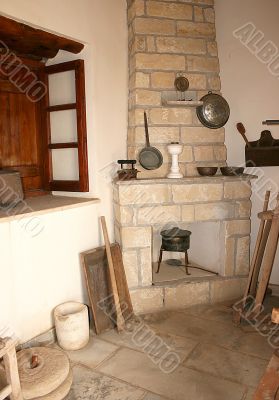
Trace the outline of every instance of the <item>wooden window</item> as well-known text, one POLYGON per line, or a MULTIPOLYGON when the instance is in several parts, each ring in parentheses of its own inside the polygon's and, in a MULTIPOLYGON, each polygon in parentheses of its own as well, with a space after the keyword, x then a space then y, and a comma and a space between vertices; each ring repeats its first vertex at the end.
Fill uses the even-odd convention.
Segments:
POLYGON ((47 94, 42 100, 43 151, 44 155, 44 185, 47 190, 60 191, 85 192, 89 190, 88 175, 87 141, 86 122, 85 81, 83 60, 82 59, 44 67, 41 78, 47 87, 47 94), (51 89, 50 80, 55 75, 61 95, 59 101, 63 98, 63 93, 69 91, 67 86, 63 92, 63 84, 59 85, 60 77, 67 72, 72 72, 74 83, 74 98, 68 100, 59 104, 52 104, 51 99, 51 89), (60 132, 54 139, 54 130, 61 129, 71 130, 68 123, 65 124, 66 116, 71 119, 76 126, 76 135, 68 132, 60 132), (67 176, 67 166, 72 168, 76 162, 77 170, 74 176, 67 176), (65 171, 65 177, 59 176, 59 172, 55 171, 57 165, 65 171), (60 129, 59 118, 60 114, 65 127, 60 129))

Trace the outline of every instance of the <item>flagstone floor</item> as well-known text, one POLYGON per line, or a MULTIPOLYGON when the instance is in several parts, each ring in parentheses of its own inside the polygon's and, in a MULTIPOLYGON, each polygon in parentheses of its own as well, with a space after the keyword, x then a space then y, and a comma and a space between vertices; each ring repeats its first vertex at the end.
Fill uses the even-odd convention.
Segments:
POLYGON ((199 306, 183 310, 158 313, 145 316, 130 324, 126 332, 119 334, 112 330, 97 337, 92 336, 87 347, 79 351, 68 353, 73 366, 74 382, 67 400, 199 400, 250 400, 274 350, 268 343, 267 338, 263 337, 250 325, 235 327, 231 321, 231 307, 223 305, 215 306, 199 306))

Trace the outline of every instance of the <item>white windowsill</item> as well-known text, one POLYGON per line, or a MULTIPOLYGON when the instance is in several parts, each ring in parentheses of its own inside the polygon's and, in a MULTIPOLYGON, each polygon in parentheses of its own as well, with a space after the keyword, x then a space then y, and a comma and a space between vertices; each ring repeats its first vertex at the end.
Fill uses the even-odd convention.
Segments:
POLYGON ((65 210, 99 203, 101 199, 95 198, 85 198, 71 197, 61 196, 48 195, 44 196, 36 197, 26 199, 15 207, 11 208, 7 207, 6 209, 0 208, 0 223, 14 220, 19 219, 23 217, 31 217, 35 215, 40 215, 52 212, 56 212, 65 210))

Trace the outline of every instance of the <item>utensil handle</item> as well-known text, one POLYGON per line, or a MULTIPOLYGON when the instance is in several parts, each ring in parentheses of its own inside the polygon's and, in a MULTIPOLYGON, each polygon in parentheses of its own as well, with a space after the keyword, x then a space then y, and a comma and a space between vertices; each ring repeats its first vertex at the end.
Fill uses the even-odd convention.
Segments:
POLYGON ((279 125, 279 120, 265 120, 267 121, 263 121, 262 124, 265 125, 279 125))
POLYGON ((150 147, 149 132, 148 128, 147 115, 145 111, 144 112, 144 118, 145 130, 146 142, 146 146, 149 147, 150 147))

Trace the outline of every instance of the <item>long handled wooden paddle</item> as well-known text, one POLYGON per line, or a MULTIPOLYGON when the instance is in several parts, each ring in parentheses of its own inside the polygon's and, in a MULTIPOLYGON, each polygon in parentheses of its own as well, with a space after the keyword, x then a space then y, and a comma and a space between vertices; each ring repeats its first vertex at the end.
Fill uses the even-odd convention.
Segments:
POLYGON ((105 244, 108 262, 109 270, 109 274, 111 282, 112 292, 114 300, 116 312, 116 322, 117 328, 119 332, 123 331, 125 328, 125 321, 122 314, 121 309, 121 308, 117 286, 114 268, 112 256, 110 243, 107 229, 105 217, 103 215, 101 218, 101 222, 102 228, 105 244))

